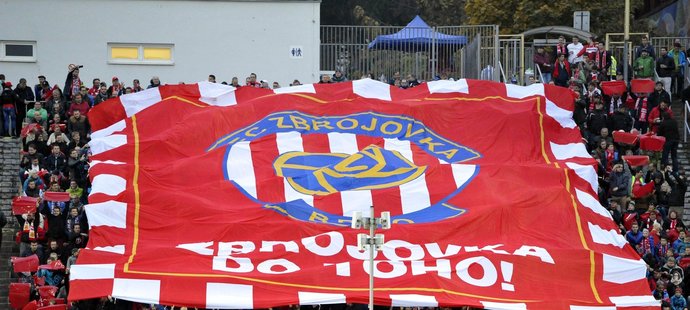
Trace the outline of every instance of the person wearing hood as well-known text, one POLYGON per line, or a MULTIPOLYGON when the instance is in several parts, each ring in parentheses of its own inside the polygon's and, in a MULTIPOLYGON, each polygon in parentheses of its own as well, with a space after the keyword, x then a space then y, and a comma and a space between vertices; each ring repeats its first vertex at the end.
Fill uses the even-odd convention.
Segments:
POLYGON ((334 83, 344 82, 348 80, 341 70, 336 70, 331 80, 334 83))

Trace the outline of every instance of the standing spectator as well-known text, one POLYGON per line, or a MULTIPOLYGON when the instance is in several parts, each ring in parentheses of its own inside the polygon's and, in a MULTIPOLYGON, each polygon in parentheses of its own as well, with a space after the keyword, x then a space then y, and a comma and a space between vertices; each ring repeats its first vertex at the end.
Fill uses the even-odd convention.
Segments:
POLYGON ((103 84, 99 86, 99 91, 96 95, 94 99, 94 103, 93 106, 96 106, 101 103, 109 99, 108 94, 108 89, 105 84, 103 84))
POLYGON ((665 111, 661 113, 661 122, 659 126, 658 135, 666 138, 666 140, 663 149, 661 163, 665 166, 668 161, 669 152, 672 159, 672 166, 674 171, 678 171, 679 166, 678 164, 677 151, 679 140, 680 134, 679 136, 678 126, 677 122, 665 111))
POLYGON ((58 88, 56 88, 52 90, 51 95, 46 101, 46 109, 47 109, 51 111, 59 111, 64 112, 67 108, 67 103, 64 96, 63 97, 62 91, 58 88), (57 109, 55 109, 55 106, 57 106, 57 109))
POLYGON ((594 59, 596 54, 598 51, 597 43, 593 41, 595 39, 591 37, 587 39, 587 44, 583 46, 583 49, 578 52, 577 56, 580 57, 584 55, 587 55, 590 60, 594 59))
POLYGON ((344 82, 348 80, 341 70, 337 69, 333 75, 332 79, 331 80, 335 83, 344 82))
POLYGON ((663 223, 663 228, 671 243, 676 242, 674 241, 678 239, 680 230, 685 230, 685 226, 681 218, 679 220, 676 210, 669 211, 668 220, 663 223))
POLYGON ((216 83, 216 76, 212 74, 211 73, 208 77, 207 81, 211 83, 216 83))
POLYGON ((647 132, 648 124, 647 120, 649 111, 648 104, 648 100, 647 93, 637 93, 637 99, 635 103, 635 110, 632 112, 635 116, 635 128, 639 130, 643 134, 647 132))
POLYGON ((636 59, 633 66, 635 71, 635 78, 649 79, 653 77, 654 71, 654 60, 649 54, 648 50, 642 50, 641 56, 636 59))
POLYGON ((552 54, 552 58, 554 59, 558 59, 559 55, 563 54, 567 56, 568 55, 568 51, 567 47, 565 43, 565 37, 561 35, 562 36, 559 36, 557 45, 553 48, 552 54))
POLYGON ((30 244, 34 242, 40 242, 44 241, 46 224, 43 216, 34 212, 32 212, 16 217, 20 227, 19 235, 20 247, 20 255, 25 254, 30 251, 30 244))
POLYGON ((554 65, 553 75, 554 83, 555 85, 563 87, 568 87, 568 83, 570 79, 571 68, 569 62, 565 59, 566 55, 561 53, 558 58, 558 59, 554 65))
POLYGON ((39 82, 39 83, 34 86, 34 97, 37 101, 41 99, 43 96, 43 88, 45 84, 49 84, 46 80, 45 76, 41 75, 38 76, 39 82))
POLYGON ((668 104, 671 102, 670 96, 662 82, 656 82, 654 92, 651 93, 648 98, 649 104, 648 104, 651 110, 658 106, 662 101, 668 104))
POLYGON ((655 58, 655 50, 653 46, 649 43, 649 39, 647 36, 643 36, 641 40, 641 45, 637 47, 636 48, 635 54, 635 58, 637 58, 641 57, 643 51, 647 51, 649 55, 653 58, 655 58))
POLYGON ((238 79, 237 77, 233 77, 231 81, 230 86, 234 87, 235 88, 239 88, 242 86, 238 83, 238 79))
POLYGON ((27 82, 25 78, 20 78, 18 86, 14 89, 14 93, 17 95, 18 99, 16 103, 17 109, 16 113, 17 117, 16 131, 19 132, 21 131, 22 125, 26 118, 27 104, 29 102, 33 102, 35 99, 34 92, 27 86, 27 82))
POLYGON ((605 45, 600 41, 597 45, 597 50, 595 53, 594 58, 595 64, 599 73, 599 75, 605 78, 609 75, 609 70, 612 63, 611 54, 609 51, 605 50, 605 45))
POLYGON ((88 94, 93 97, 95 97, 99 91, 101 82, 99 78, 94 78, 92 81, 92 87, 88 90, 88 94))
POLYGON ((153 76, 150 81, 150 85, 146 88, 148 89, 152 88, 159 87, 161 83, 159 77, 157 76, 153 76))
POLYGON ((124 88, 120 82, 119 81, 118 77, 114 76, 112 79, 112 84, 107 90, 108 99, 109 98, 113 98, 118 97, 124 94, 124 88))
POLYGON ((74 64, 70 64, 68 67, 68 72, 65 83, 64 90, 64 95, 67 100, 72 100, 73 95, 79 92, 82 83, 79 77, 79 68, 83 66, 78 66, 74 64))
POLYGON ((257 81, 257 77, 256 73, 250 73, 250 75, 246 84, 246 86, 254 87, 257 88, 261 88, 261 83, 257 81))
POLYGON ((681 45, 679 42, 675 42, 672 50, 668 52, 669 57, 670 57, 674 60, 675 68, 674 67, 675 72, 676 92, 679 97, 683 88, 684 82, 684 68, 687 62, 686 54, 681 50, 680 51, 681 45))
POLYGON ((671 91, 672 80, 675 75, 675 63, 673 58, 668 55, 667 49, 662 47, 660 50, 660 56, 656 62, 656 68, 660 81, 663 85, 665 90, 671 91))
POLYGON ((618 108, 611 116, 611 130, 616 131, 622 130, 626 132, 631 131, 634 123, 634 119, 630 113, 629 114, 628 108, 626 104, 621 104, 618 108))
POLYGON ((592 135, 596 135, 600 133, 602 129, 606 127, 608 123, 608 115, 603 108, 603 104, 600 99, 602 97, 596 97, 594 104, 594 109, 591 110, 587 116, 587 128, 592 135))
POLYGON ((581 53, 580 53, 584 48, 584 46, 579 42, 579 38, 575 36, 571 38, 573 42, 567 45, 568 55, 568 61, 569 63, 574 65, 582 61, 581 53))
POLYGON ((88 93, 88 89, 86 86, 82 86, 80 89, 80 93, 82 97, 89 105, 89 107, 93 106, 94 101, 94 97, 90 96, 88 93))
POLYGON ((276 81, 274 81, 272 87, 274 89, 279 89, 281 87, 280 84, 276 81))
POLYGON ((639 232, 639 227, 637 223, 633 223, 630 231, 628 231, 625 237, 632 247, 635 248, 642 242, 643 238, 643 234, 640 230, 639 232))
POLYGON ((139 79, 134 79, 133 82, 132 91, 136 93, 137 92, 143 91, 143 88, 141 87, 139 79))
POLYGON ((4 135, 9 136, 15 137, 18 135, 16 130, 17 114, 17 108, 16 104, 19 99, 12 89, 10 82, 6 82, 3 86, 2 92, 0 96, 0 103, 2 106, 3 111, 4 135))
POLYGON ((651 110, 648 117, 648 121, 650 126, 650 131, 656 133, 658 132, 658 127, 662 120, 661 117, 661 113, 665 112, 668 113, 671 118, 673 117, 673 113, 668 104, 671 101, 662 100, 659 105, 651 110))
POLYGON ((541 46, 537 47, 537 51, 534 55, 533 59, 534 63, 538 66, 541 72, 541 78, 543 83, 547 84, 551 82, 552 63, 551 59, 548 54, 544 51, 544 47, 541 46))

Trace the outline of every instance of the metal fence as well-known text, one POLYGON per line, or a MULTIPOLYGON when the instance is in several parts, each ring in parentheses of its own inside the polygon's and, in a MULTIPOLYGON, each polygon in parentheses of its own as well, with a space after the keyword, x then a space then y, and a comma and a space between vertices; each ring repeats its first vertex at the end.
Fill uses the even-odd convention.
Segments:
POLYGON ((498 66, 498 25, 486 26, 451 26, 424 28, 377 26, 321 26, 320 70, 325 72, 339 70, 352 79, 360 78, 365 75, 370 75, 375 79, 390 79, 398 71, 403 79, 408 75, 414 75, 421 80, 430 80, 436 77, 499 79, 496 73, 498 66), (409 37, 418 36, 417 40, 400 40, 394 44, 370 48, 370 44, 379 36, 395 34, 404 29, 409 37), (462 36, 466 38, 466 44, 448 44, 443 41, 448 36, 462 36))

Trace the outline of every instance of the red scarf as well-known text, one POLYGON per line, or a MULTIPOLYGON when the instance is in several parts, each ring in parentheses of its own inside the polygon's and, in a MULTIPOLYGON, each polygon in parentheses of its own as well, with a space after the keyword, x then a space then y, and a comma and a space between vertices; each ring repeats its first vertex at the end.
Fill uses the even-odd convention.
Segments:
POLYGON ((643 98, 638 98, 636 105, 636 109, 637 109, 639 113, 639 118, 637 119, 641 122, 647 122, 647 111, 648 113, 647 106, 647 97, 641 97, 643 98))
POLYGON ((659 257, 664 257, 666 254, 667 249, 668 251, 668 244, 666 245, 659 245, 657 253, 658 258, 659 257))
POLYGON ((671 220, 670 225, 670 230, 676 229, 675 228, 677 224, 677 221, 678 220, 675 219, 671 220))
POLYGON ((597 52, 595 57, 595 61, 599 69, 599 70, 603 70, 606 67, 607 63, 607 53, 605 50, 601 52, 597 52))
POLYGON ((607 148, 607 150, 605 151, 607 163, 606 168, 606 170, 609 174, 612 170, 612 168, 613 164, 615 155, 615 151, 612 151, 607 148))
POLYGON ((643 255, 651 252, 651 240, 650 242, 651 235, 650 237, 644 238, 640 244, 640 255, 643 255))
POLYGON ((564 45, 556 45, 556 57, 560 54, 568 55, 567 51, 567 47, 564 45))

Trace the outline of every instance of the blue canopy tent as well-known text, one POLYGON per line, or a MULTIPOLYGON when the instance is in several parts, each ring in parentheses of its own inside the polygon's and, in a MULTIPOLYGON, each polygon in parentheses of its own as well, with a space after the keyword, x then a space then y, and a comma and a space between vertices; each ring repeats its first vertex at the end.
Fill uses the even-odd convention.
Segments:
POLYGON ((378 35, 372 42, 368 44, 368 49, 382 49, 404 51, 410 52, 423 51, 431 49, 432 45, 441 46, 458 45, 458 47, 467 44, 467 38, 464 36, 450 35, 438 32, 431 28, 420 16, 417 16, 401 30, 396 33, 387 35, 378 35))

